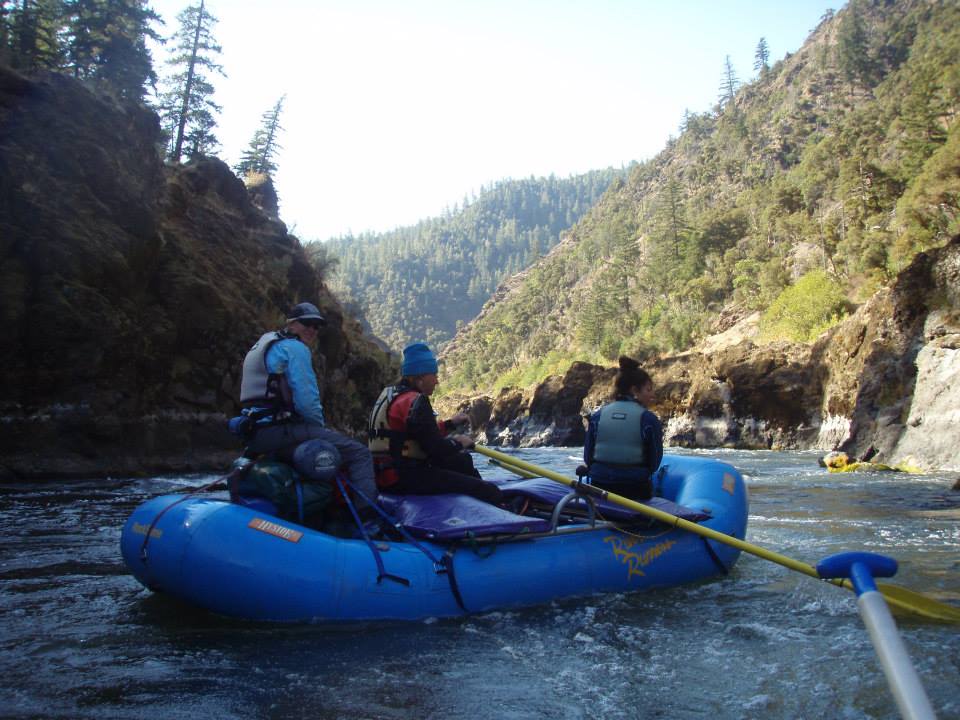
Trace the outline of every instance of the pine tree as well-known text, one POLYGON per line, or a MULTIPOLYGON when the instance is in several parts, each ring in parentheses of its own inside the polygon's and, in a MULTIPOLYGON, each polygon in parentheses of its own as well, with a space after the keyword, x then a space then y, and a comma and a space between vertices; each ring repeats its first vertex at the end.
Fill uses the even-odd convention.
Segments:
POLYGON ((720 88, 721 92, 720 101, 721 108, 734 99, 736 91, 739 86, 739 81, 735 73, 730 56, 725 56, 723 78, 720 88))
POLYGON ((764 75, 769 68, 769 49, 765 37, 761 37, 758 43, 755 53, 755 61, 753 67, 753 69, 759 72, 761 76, 764 75))
POLYGON ((851 2, 843 16, 837 35, 837 49, 839 65, 846 79, 852 83, 859 82, 865 85, 870 84, 876 71, 876 64, 870 56, 869 39, 866 25, 860 11, 859 5, 855 2, 851 2))
POLYGON ((684 189, 675 177, 670 177, 660 195, 660 206, 658 212, 658 218, 662 235, 668 242, 673 251, 674 256, 679 259, 681 252, 681 243, 682 237, 688 229, 686 219, 684 189))
POLYGON ((920 172, 924 163, 947 139, 949 126, 946 120, 950 114, 949 94, 944 88, 944 83, 939 76, 941 70, 932 62, 918 63, 917 69, 913 72, 908 94, 901 100, 900 121, 904 129, 899 144, 905 155, 901 162, 903 170, 911 177, 920 172))
POLYGON ((100 0, 68 0, 67 20, 66 69, 76 78, 85 78, 92 72, 99 44, 103 37, 97 37, 105 24, 100 21, 100 0))
POLYGON ((151 28, 151 24, 160 20, 156 13, 148 7, 146 0, 68 0, 65 4, 65 66, 75 77, 92 79, 111 89, 121 97, 142 100, 145 93, 145 85, 155 86, 156 78, 146 40, 147 36, 158 41, 160 36, 151 28))
POLYGON ((271 175, 276 171, 277 167, 273 159, 276 152, 282 148, 277 141, 278 134, 283 128, 279 123, 279 119, 286 96, 284 94, 271 109, 264 113, 262 117, 262 126, 257 130, 246 151, 242 154, 240 162, 235 167, 236 173, 242 177, 251 173, 260 173, 271 175))
POLYGON ((59 70, 63 62, 63 52, 59 36, 65 11, 61 0, 20 0, 19 4, 15 3, 7 10, 6 22, 12 67, 28 72, 38 70, 59 70))
MULTIPOLYGON (((219 147, 219 142, 213 132, 216 127, 216 119, 213 114, 220 111, 221 107, 207 98, 202 104, 193 108, 190 113, 183 138, 183 152, 191 159, 201 156, 214 154, 219 147)), ((200 97, 201 93, 208 98, 213 92, 213 87, 205 83, 195 83, 195 97, 200 97)))
POLYGON ((188 7, 178 15, 179 29, 172 39, 176 42, 175 54, 167 63, 178 71, 168 79, 169 90, 160 98, 161 120, 168 137, 168 158, 179 163, 186 146, 191 157, 212 151, 219 144, 213 132, 216 125, 215 115, 221 108, 212 99, 214 89, 204 73, 204 69, 224 75, 222 68, 211 57, 221 52, 221 48, 213 38, 212 29, 218 19, 205 10, 205 0, 201 0, 199 5, 188 7))

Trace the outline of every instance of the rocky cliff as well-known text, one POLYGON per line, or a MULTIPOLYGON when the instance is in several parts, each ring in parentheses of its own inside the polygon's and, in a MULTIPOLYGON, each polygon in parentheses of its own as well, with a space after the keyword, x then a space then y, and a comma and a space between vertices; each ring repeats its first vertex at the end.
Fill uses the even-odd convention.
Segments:
POLYGON ((303 299, 318 303, 330 323, 315 352, 318 375, 323 378, 325 406, 332 425, 348 430, 362 430, 368 409, 383 383, 395 376, 387 358, 342 311, 309 262, 299 242, 276 216, 253 205, 244 184, 219 159, 203 159, 181 166, 165 166, 158 153, 159 125, 152 111, 95 94, 69 78, 52 75, 29 80, 0 67, 0 318, 4 329, 0 344, 6 367, 0 377, 0 474, 18 477, 83 476, 206 469, 221 466, 236 455, 237 443, 225 430, 224 420, 237 409, 240 360, 262 331, 280 326, 286 309, 303 299))
POLYGON ((839 448, 851 456, 894 465, 912 465, 922 468, 960 469, 960 448, 956 441, 960 419, 960 235, 945 247, 918 255, 890 288, 880 291, 855 314, 819 345, 823 348, 822 430, 818 447, 839 448))
MULTIPOLYGON (((658 403, 652 408, 665 423, 665 443, 676 446, 843 450, 853 457, 894 465, 908 465, 928 469, 960 470, 960 453, 955 434, 960 424, 960 268, 960 236, 947 246, 918 256, 890 288, 878 292, 855 313, 810 345, 783 342, 757 345, 749 328, 757 323, 754 316, 708 340, 696 350, 650 361, 646 366, 657 387, 658 403)), ((504 388, 497 397, 467 398, 452 396, 437 404, 444 410, 467 408, 479 440, 496 445, 579 445, 584 441, 583 417, 608 397, 615 369, 575 362, 564 376, 555 376, 529 389, 504 388)))

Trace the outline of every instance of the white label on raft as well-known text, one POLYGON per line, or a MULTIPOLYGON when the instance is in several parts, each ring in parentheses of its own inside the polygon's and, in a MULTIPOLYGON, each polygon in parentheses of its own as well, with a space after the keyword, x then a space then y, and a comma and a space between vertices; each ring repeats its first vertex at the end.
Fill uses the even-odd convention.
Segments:
POLYGON ((467 520, 457 517, 452 517, 443 521, 443 524, 450 526, 461 526, 467 524, 467 520))
POLYGON ((732 495, 735 493, 736 481, 732 475, 728 473, 724 473, 722 487, 722 489, 732 495))
POLYGON ((303 534, 302 532, 287 527, 261 518, 254 518, 249 522, 248 527, 258 530, 295 543, 299 542, 303 534))

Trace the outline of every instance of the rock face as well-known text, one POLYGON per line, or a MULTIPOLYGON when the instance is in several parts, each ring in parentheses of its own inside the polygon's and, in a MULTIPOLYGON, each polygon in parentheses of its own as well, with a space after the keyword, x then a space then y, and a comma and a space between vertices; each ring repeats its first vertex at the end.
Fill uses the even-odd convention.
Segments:
POLYGON ((890 288, 880 292, 837 329, 825 351, 824 417, 831 418, 836 435, 820 443, 824 447, 839 437, 838 448, 855 457, 893 465, 911 465, 922 468, 960 469, 960 450, 956 441, 960 400, 960 236, 945 247, 918 255, 890 288))
MULTIPOLYGON (((807 447, 817 439, 819 400, 809 391, 816 378, 809 362, 810 348, 788 344, 758 347, 748 342, 715 354, 689 353, 660 359, 645 366, 657 387, 657 403, 651 408, 665 423, 665 443, 676 446, 699 447, 737 447, 757 449, 807 447)), ((609 399, 616 369, 575 362, 564 377, 555 376, 528 390, 504 389, 495 400, 484 397, 458 403, 458 408, 468 410, 479 440, 493 445, 533 446, 548 445, 582 446, 585 435, 585 416, 609 399), (490 407, 488 413, 478 412, 479 407, 490 407)))
MULTIPOLYGON (((960 469, 960 446, 956 441, 960 415, 960 236, 945 247, 918 256, 890 288, 880 291, 855 313, 810 346, 788 343, 757 345, 743 328, 724 331, 732 343, 710 338, 699 350, 658 359, 645 365, 657 388, 657 402, 652 408, 665 424, 665 444, 692 447, 732 447, 756 449, 840 449, 853 458, 891 465, 953 470, 960 469)), ((583 417, 608 398, 615 370, 576 362, 564 377, 552 377, 531 389, 504 389, 497 398, 449 398, 437 404, 442 411, 468 408, 480 441, 500 446, 579 445, 584 441, 583 417)))
POLYGON ((819 427, 816 376, 810 362, 811 350, 805 346, 787 343, 757 346, 747 341, 711 354, 690 353, 656 362, 648 369, 662 398, 654 408, 665 422, 665 440, 668 444, 692 447, 737 447, 757 449, 806 447, 817 437, 819 427))
POLYGON ((323 379, 325 408, 333 426, 360 431, 377 392, 394 374, 385 355, 362 336, 358 324, 348 318, 314 272, 298 240, 288 234, 283 223, 253 205, 242 182, 219 159, 202 159, 184 166, 165 166, 158 153, 159 127, 155 114, 137 105, 118 105, 56 74, 32 81, 0 68, 0 315, 4 329, 0 344, 6 367, 0 375, 0 472, 19 477, 82 476, 210 469, 234 458, 239 444, 225 431, 224 419, 237 410, 240 364, 245 352, 263 331, 281 326, 285 310, 302 299, 318 303, 330 323, 315 353, 318 376, 323 379))
POLYGON ((583 445, 585 432, 581 416, 588 395, 595 386, 603 384, 603 378, 612 378, 614 372, 586 363, 574 363, 563 377, 554 376, 527 392, 506 388, 493 402, 488 398, 480 398, 467 405, 472 427, 481 429, 478 439, 490 445, 534 446, 549 445, 564 446, 583 445), (485 419, 478 407, 490 407, 485 419))
POLYGON ((272 218, 278 218, 279 212, 279 200, 272 180, 269 175, 262 173, 248 173, 243 179, 251 203, 272 218))

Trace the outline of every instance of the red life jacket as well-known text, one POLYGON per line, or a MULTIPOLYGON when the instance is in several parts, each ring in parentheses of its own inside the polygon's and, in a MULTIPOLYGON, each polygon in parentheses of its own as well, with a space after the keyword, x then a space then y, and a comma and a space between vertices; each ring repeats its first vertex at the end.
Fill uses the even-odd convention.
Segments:
MULTIPOLYGON (((388 488, 399 480, 395 462, 401 460, 426 460, 428 456, 418 441, 409 435, 407 425, 411 407, 421 395, 419 391, 402 384, 385 388, 375 404, 368 427, 368 446, 373 456, 377 485, 382 489, 388 488)), ((447 429, 443 423, 437 423, 441 433, 446 435, 447 429)))

